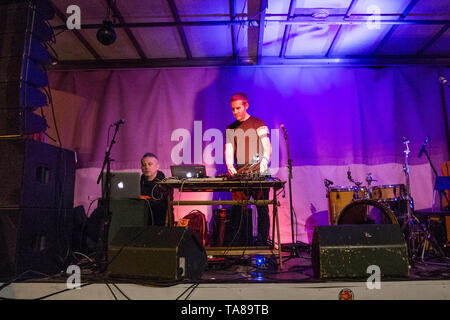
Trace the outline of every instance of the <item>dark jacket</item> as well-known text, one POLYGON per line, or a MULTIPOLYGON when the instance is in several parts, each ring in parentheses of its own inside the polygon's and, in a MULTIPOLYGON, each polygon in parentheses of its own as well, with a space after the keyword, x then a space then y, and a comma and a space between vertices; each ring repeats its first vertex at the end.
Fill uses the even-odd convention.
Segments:
POLYGON ((155 225, 164 226, 165 224, 167 210, 168 206, 167 199, 168 194, 165 188, 156 183, 166 178, 162 171, 158 171, 156 177, 152 181, 148 181, 144 175, 141 175, 141 195, 151 197, 148 199, 150 206, 151 210, 151 214, 149 217, 149 225, 155 225))

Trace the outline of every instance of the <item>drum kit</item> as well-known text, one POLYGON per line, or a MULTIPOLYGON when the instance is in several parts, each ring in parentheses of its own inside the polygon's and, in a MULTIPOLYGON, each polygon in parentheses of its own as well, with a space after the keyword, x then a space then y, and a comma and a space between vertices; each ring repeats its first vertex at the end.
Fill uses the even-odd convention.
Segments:
POLYGON ((356 182, 352 179, 350 169, 347 172, 349 180, 355 184, 354 186, 332 186, 330 180, 325 181, 327 192, 330 225, 345 224, 358 224, 367 223, 382 224, 387 223, 398 224, 398 220, 403 220, 407 210, 407 203, 406 186, 403 184, 396 184, 372 186, 371 184, 373 180, 371 173, 368 174, 366 180, 369 185, 363 186, 361 182, 356 182))
POLYGON ((418 258, 421 254, 422 262, 428 240, 440 256, 445 256, 444 252, 432 234, 428 226, 420 221, 414 214, 414 206, 410 186, 410 173, 408 160, 409 150, 409 141, 405 138, 402 140, 406 147, 405 154, 405 162, 403 169, 405 176, 405 184, 371 185, 375 181, 369 172, 366 178, 367 186, 364 186, 362 182, 355 181, 352 177, 350 169, 347 172, 347 178, 354 185, 350 186, 334 186, 332 181, 325 179, 325 186, 327 190, 329 221, 329 225, 354 224, 399 224, 406 240, 409 254, 411 260, 418 258))

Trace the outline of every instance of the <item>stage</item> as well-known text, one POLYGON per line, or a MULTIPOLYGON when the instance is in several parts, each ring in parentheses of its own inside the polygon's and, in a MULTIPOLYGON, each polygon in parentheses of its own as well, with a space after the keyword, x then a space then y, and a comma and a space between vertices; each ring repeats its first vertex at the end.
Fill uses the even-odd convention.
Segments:
POLYGON ((409 278, 381 278, 381 288, 370 289, 365 279, 340 279, 324 281, 313 277, 310 255, 307 248, 300 251, 300 257, 290 259, 290 252, 283 252, 283 270, 274 269, 274 265, 269 263, 264 267, 257 268, 253 259, 245 259, 241 257, 233 257, 221 262, 211 262, 199 280, 195 281, 184 280, 178 281, 156 282, 143 279, 109 279, 95 274, 88 269, 81 269, 81 288, 69 290, 66 283, 69 276, 63 274, 45 278, 36 278, 32 280, 15 282, 2 289, 0 295, 2 299, 86 300, 166 300, 240 301, 251 300, 255 301, 286 300, 340 300, 350 296, 354 300, 450 300, 450 266, 431 265, 417 262, 411 266, 409 278))

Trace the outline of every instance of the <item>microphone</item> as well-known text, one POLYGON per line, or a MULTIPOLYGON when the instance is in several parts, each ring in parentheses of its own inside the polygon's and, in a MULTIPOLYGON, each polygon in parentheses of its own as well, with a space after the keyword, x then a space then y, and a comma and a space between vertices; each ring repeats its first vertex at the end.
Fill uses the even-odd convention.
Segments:
POLYGON ((117 126, 125 123, 125 120, 124 119, 120 119, 120 120, 110 125, 110 127, 117 126))
POLYGON ((352 181, 353 180, 351 174, 350 167, 347 172, 347 177, 349 181, 352 181))
POLYGON ((448 80, 444 77, 442 75, 440 78, 439 76, 439 81, 443 84, 447 86, 449 86, 448 80))
POLYGON ((427 136, 425 141, 421 149, 420 150, 418 157, 419 158, 421 157, 424 152, 425 152, 427 143, 430 141, 430 136, 427 136))
POLYGON ((286 134, 287 132, 287 131, 283 123, 282 125, 281 123, 280 127, 286 134))

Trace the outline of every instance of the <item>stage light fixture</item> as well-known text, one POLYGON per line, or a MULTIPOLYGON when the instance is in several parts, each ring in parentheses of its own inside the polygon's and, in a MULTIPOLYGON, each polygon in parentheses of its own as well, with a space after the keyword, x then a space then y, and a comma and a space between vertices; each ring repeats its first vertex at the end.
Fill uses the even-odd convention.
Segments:
POLYGON ((103 26, 98 30, 97 34, 97 38, 99 42, 106 46, 110 45, 115 42, 116 38, 116 34, 112 26, 112 21, 106 20, 103 21, 103 26))

